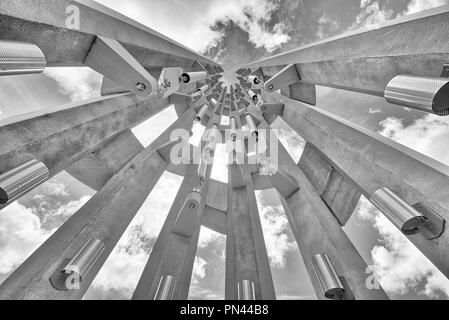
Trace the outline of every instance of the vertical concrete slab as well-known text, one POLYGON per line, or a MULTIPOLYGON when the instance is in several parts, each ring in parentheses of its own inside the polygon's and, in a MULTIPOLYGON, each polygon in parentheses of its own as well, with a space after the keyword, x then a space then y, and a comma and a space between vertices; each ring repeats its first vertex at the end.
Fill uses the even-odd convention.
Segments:
MULTIPOLYGON (((237 285, 238 281, 245 280, 253 281, 255 286, 256 300, 275 300, 276 296, 272 279, 270 266, 266 248, 255 195, 252 183, 250 168, 244 165, 242 169, 245 175, 245 179, 248 183, 247 187, 237 188, 232 188, 232 183, 229 184, 229 196, 228 227, 226 249, 226 288, 225 296, 226 300, 236 300, 238 297, 237 285)), ((232 175, 229 173, 229 181, 232 182, 232 175)))

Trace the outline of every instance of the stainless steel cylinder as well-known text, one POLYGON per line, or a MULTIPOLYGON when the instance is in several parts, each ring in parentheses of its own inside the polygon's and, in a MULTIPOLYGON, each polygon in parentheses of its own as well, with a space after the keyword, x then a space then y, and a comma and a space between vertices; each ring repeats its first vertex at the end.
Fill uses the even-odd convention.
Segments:
POLYGON ((209 107, 206 103, 200 110, 197 114, 194 119, 194 122, 202 122, 202 121, 208 110, 209 107))
POLYGON ((237 128, 236 119, 233 117, 231 117, 230 122, 230 136, 233 141, 235 141, 237 137, 237 128))
POLYGON ((155 295, 154 300, 172 300, 173 298, 174 292, 176 285, 176 280, 174 276, 170 275, 166 275, 161 277, 157 290, 155 295))
POLYGON ((40 73, 44 71, 46 67, 46 60, 44 55, 40 48, 35 45, 30 43, 0 40, 0 76, 13 75, 27 74, 40 73))
POLYGON ((197 89, 202 92, 204 95, 210 87, 208 86, 210 85, 205 84, 207 85, 203 85, 200 89, 197 89))
POLYGON ((206 178, 207 170, 207 162, 202 159, 201 159, 199 164, 198 167, 198 175, 200 179, 201 183, 204 183, 206 178))
POLYGON ((254 121, 251 115, 249 114, 247 114, 246 117, 247 124, 252 136, 257 139, 258 137, 258 133, 257 126, 256 126, 254 121))
POLYGON ((218 134, 219 134, 217 125, 214 125, 211 129, 208 135, 206 143, 204 150, 205 153, 208 153, 209 157, 212 157, 215 147, 218 141, 218 134))
POLYGON ((253 281, 248 280, 242 280, 238 282, 238 300, 247 301, 251 301, 256 300, 255 290, 255 286, 253 281))
POLYGON ((183 73, 181 76, 182 82, 186 84, 192 83, 205 80, 207 77, 207 73, 205 72, 190 72, 186 73, 183 73))
POLYGON ((0 176, 0 204, 8 204, 16 200, 43 183, 49 178, 49 170, 43 163, 33 159, 25 163, 20 166, 5 173, 0 176))
POLYGON ((331 261, 327 255, 318 254, 312 258, 311 263, 312 267, 325 297, 329 299, 334 299, 344 293, 345 289, 332 265, 331 261))
POLYGON ((436 78, 422 77, 407 75, 399 75, 391 80, 385 90, 384 95, 387 102, 419 110, 436 114, 436 115, 445 116, 449 115, 449 78, 436 78))
POLYGON ((252 90, 248 90, 248 94, 250 98, 251 98, 253 102, 257 103, 258 102, 258 98, 257 94, 253 91, 252 90))
POLYGON ((255 75, 251 75, 249 76, 248 77, 248 81, 253 84, 256 85, 262 84, 261 83, 260 79, 256 76, 255 75))
POLYGON ((400 198, 390 190, 385 188, 376 191, 371 197, 370 201, 398 228, 406 235, 410 235, 419 233, 418 226, 425 224, 426 218, 419 212, 400 198))
POLYGON ((80 282, 84 278, 104 250, 105 246, 103 242, 99 240, 90 239, 77 253, 72 259, 66 266, 63 270, 67 274, 77 274, 80 278, 80 282))

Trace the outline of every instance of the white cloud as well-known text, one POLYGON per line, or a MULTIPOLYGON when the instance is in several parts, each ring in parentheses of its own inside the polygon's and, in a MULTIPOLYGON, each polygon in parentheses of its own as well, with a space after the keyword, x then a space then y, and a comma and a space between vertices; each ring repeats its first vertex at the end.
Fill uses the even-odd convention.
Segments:
POLYGON ((263 47, 271 52, 291 39, 286 33, 286 28, 283 23, 277 24, 270 30, 267 26, 273 12, 278 6, 277 2, 269 0, 230 0, 226 1, 216 0, 179 1, 174 5, 170 1, 160 0, 151 1, 151 5, 146 1, 137 0, 124 2, 120 0, 99 0, 104 4, 123 14, 152 28, 198 52, 203 52, 212 45, 216 44, 224 35, 219 31, 210 29, 219 21, 232 21, 241 28, 248 32, 250 41, 257 47, 263 47))
POLYGON ((448 1, 446 0, 410 0, 412 1, 408 4, 407 9, 403 14, 405 14, 405 15, 414 13, 429 9, 435 7, 443 5, 448 3, 448 1))
POLYGON ((57 81, 59 86, 58 90, 63 94, 68 96, 73 101, 85 100, 90 98, 99 96, 101 87, 102 77, 101 75, 87 67, 66 67, 62 68, 47 68, 43 74, 57 81))
POLYGON ((192 282, 194 283, 198 283, 199 280, 205 279, 207 274, 206 271, 207 261, 197 256, 195 259, 193 270, 193 277, 192 282))
POLYGON ((449 154, 447 151, 447 147, 449 144, 449 118, 432 115, 429 114, 415 121, 407 126, 404 125, 402 120, 392 117, 383 120, 380 124, 383 128, 379 133, 386 137, 437 160, 449 166, 449 154))
POLYGON ((38 217, 33 214, 31 210, 15 202, 1 211, 0 218, 0 273, 5 274, 11 272, 17 267, 50 236, 52 232, 43 230, 41 223, 38 217))
POLYGON ((356 18, 354 24, 348 29, 354 29, 362 27, 366 27, 375 28, 381 23, 392 18, 393 10, 381 9, 378 1, 371 2, 370 0, 361 0, 361 8, 363 9, 360 13, 356 18))
POLYGON ((357 214, 361 219, 372 222, 379 234, 382 245, 375 246, 371 253, 373 261, 372 269, 376 277, 387 292, 391 293, 404 295, 413 291, 417 291, 430 297, 439 297, 438 293, 445 293, 449 298, 449 280, 444 277, 441 273, 395 226, 372 205, 367 199, 362 197, 360 205, 357 210, 357 214), (424 282, 425 286, 425 290, 420 290, 419 287, 424 282))
POLYGON ((257 200, 265 242, 271 267, 282 268, 286 267, 286 254, 290 251, 296 250, 295 243, 290 241, 287 234, 289 226, 287 218, 283 210, 282 205, 277 206, 265 205, 263 200, 264 192, 256 191, 257 200))
POLYGON ((216 241, 223 241, 225 237, 225 236, 205 227, 202 227, 200 237, 199 236, 198 248, 206 248, 212 243, 216 241))

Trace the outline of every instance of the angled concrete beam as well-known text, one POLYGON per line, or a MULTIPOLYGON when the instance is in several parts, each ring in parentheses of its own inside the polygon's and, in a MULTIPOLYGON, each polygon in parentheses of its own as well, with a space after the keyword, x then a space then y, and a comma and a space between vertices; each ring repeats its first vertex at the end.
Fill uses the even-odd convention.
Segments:
POLYGON ((86 291, 137 212, 164 172, 168 164, 153 147, 163 141, 158 141, 139 154, 118 173, 96 194, 79 210, 70 218, 9 277, 3 283, 0 287, 0 299, 48 299, 52 300, 61 299, 81 299, 86 291), (85 244, 90 239, 100 240, 104 245, 104 250, 93 263, 87 274, 82 278, 78 289, 76 286, 68 287, 64 274, 63 268, 85 244), (58 290, 56 284, 61 277, 61 286, 65 286, 70 290, 58 290))
POLYGON ((410 15, 391 21, 345 34, 296 49, 283 54, 277 55, 243 66, 254 70, 260 67, 266 67, 295 64, 303 81, 308 83, 344 89, 379 96, 383 96, 385 88, 391 79, 400 74, 435 77, 440 75, 443 65, 449 61, 449 4, 410 15))
POLYGON ((0 121, 0 134, 5 142, 0 147, 0 172, 5 173, 19 166, 32 158, 36 159, 44 163, 50 171, 50 176, 54 176, 94 150, 103 143, 121 132, 135 126, 168 107, 168 100, 153 96, 146 98, 140 98, 131 94, 123 94, 93 99, 65 106, 42 110, 6 119, 0 121))
POLYGON ((218 64, 196 53, 184 46, 139 23, 96 2, 88 0, 71 1, 63 0, 56 2, 49 0, 29 0, 23 1, 19 4, 12 0, 3 0, 0 9, 0 39, 24 41, 27 39, 40 47, 46 56, 50 66, 63 66, 83 65, 96 35, 116 39, 145 67, 156 66, 168 67, 168 66, 189 68, 195 60, 213 66, 218 64), (76 24, 74 13, 79 10, 80 21, 76 24))
POLYGON ((227 231, 227 213, 208 206, 206 205, 204 214, 202 220, 202 225, 216 232, 221 234, 226 235, 227 231))
POLYGON ((20 266, 0 287, 0 299, 81 299, 86 291, 137 212, 167 167, 169 163, 161 152, 162 148, 173 146, 174 142, 169 141, 172 130, 189 126, 195 114, 194 110, 190 110, 181 118, 176 121, 147 148, 141 152, 125 166, 97 193, 20 266), (96 239, 102 241, 105 246, 104 250, 86 276, 81 281, 79 289, 63 291, 55 289, 49 279, 61 275, 61 270, 67 262, 66 260, 72 258, 85 243, 89 239, 96 239))
MULTIPOLYGON (((197 174, 197 165, 191 165, 188 169, 175 199, 160 233, 151 253, 147 263, 132 297, 133 300, 151 300, 155 299, 161 277, 167 275, 173 276, 176 280, 176 285, 174 291, 173 300, 186 300, 188 296, 191 272, 193 266, 197 245, 200 229, 199 225, 193 237, 187 238, 171 232, 177 217, 188 195, 193 189, 199 185, 199 178, 197 174)), ((200 206, 200 210, 204 210, 204 201, 200 206)))
POLYGON ((71 165, 71 166, 65 170, 74 177, 93 189, 98 191, 117 173, 131 160, 144 149, 141 144, 134 135, 131 130, 127 130, 109 140, 103 145, 99 146, 95 151, 71 165))
POLYGON ((136 94, 146 96, 155 93, 158 87, 158 81, 116 40, 104 37, 97 36, 86 58, 85 63, 89 67, 103 75, 119 85, 136 94))
MULTIPOLYGON (((307 141, 320 150, 338 171, 355 183, 368 199, 378 190, 384 188, 389 188, 410 205, 414 205, 421 201, 445 219, 449 220, 449 199, 446 191, 449 187, 449 167, 382 136, 325 111, 291 100, 276 94, 269 95, 264 93, 263 97, 267 103, 274 102, 285 104, 283 119, 307 141)), ((446 249, 449 242, 449 234, 446 230, 438 239, 428 240, 420 234, 407 236, 410 241, 447 276, 449 276, 449 254, 446 249)), ((267 117, 270 122, 275 118, 267 117)))
MULTIPOLYGON (((366 275, 367 265, 342 229, 340 224, 316 190, 301 168, 296 164, 283 146, 279 140, 278 155, 279 173, 288 174, 300 188, 293 194, 284 197, 280 194, 280 198, 291 227, 294 234, 311 280, 319 299, 326 299, 311 265, 310 261, 315 254, 326 254, 330 257, 339 276, 343 276, 356 300, 382 300, 388 298, 382 288, 373 290, 366 287, 367 273, 366 275)), ((266 190, 266 183, 271 182, 269 178, 262 179, 258 177, 258 183, 266 190)), ((261 119, 260 128, 269 130, 270 126, 265 120, 261 119)), ((251 113, 256 117, 261 117, 261 114, 255 111, 251 113)))
POLYGON ((342 226, 346 225, 358 204, 362 192, 355 184, 333 167, 321 152, 315 148, 312 144, 307 143, 298 165, 299 165, 324 201, 331 210, 342 226))
POLYGON ((255 297, 256 300, 275 300, 276 298, 271 272, 262 229, 253 185, 252 181, 250 168, 246 164, 241 166, 246 182, 246 187, 233 188, 233 176, 229 169, 229 191, 228 195, 229 199, 228 224, 226 251, 226 290, 225 294, 226 300, 236 300, 238 297, 238 283, 245 280, 248 280, 254 283, 255 297))

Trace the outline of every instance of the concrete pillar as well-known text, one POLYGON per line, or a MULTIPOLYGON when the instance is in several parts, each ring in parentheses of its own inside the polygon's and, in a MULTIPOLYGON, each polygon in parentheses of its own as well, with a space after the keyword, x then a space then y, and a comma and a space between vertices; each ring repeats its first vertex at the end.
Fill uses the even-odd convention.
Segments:
MULTIPOLYGON (((188 165, 183 181, 152 251, 150 257, 142 274, 133 296, 133 300, 151 300, 155 298, 162 277, 169 275, 175 278, 174 292, 172 300, 186 300, 188 297, 193 267, 196 254, 199 235, 201 228, 201 219, 199 219, 194 233, 192 237, 187 237, 172 232, 179 213, 187 198, 192 189, 200 185, 200 179, 198 175, 198 165, 188 165)), ((202 217, 204 214, 210 180, 211 166, 208 165, 205 182, 203 185, 199 216, 202 217)), ((213 111, 205 128, 210 129, 217 116, 213 111)))
MULTIPOLYGON (((151 252, 151 254, 136 288, 133 295, 132 299, 137 300, 151 300, 155 298, 156 293, 161 277, 165 275, 170 275, 175 276, 176 282, 173 299, 178 300, 187 299, 190 285, 190 281, 195 257, 200 229, 199 225, 193 237, 189 238, 171 232, 177 217, 188 195, 193 189, 199 185, 199 179, 196 165, 190 165, 187 170, 186 174, 164 224, 157 240, 151 252)), ((200 205, 200 210, 203 210, 204 205, 200 205)))
MULTIPOLYGON (((449 199, 447 192, 449 185, 449 167, 406 147, 323 110, 311 107, 296 101, 290 100, 277 94, 269 94, 263 93, 263 97, 267 103, 281 103, 285 104, 283 116, 284 120, 307 141, 315 146, 341 172, 359 186, 365 196, 369 199, 374 192, 387 187, 410 205, 414 205, 421 201, 446 220, 449 220, 449 199)), ((440 237, 433 240, 428 240, 419 233, 406 237, 444 274, 449 277, 449 233, 446 229, 440 237)), ((267 116, 270 123, 274 117, 267 116)))
POLYGON ((319 195, 324 201, 342 226, 346 225, 353 213, 359 201, 361 195, 361 191, 355 183, 335 169, 333 165, 311 144, 307 143, 298 165, 306 175, 316 190, 319 195))
POLYGON ((229 188, 228 197, 229 201, 228 210, 228 227, 226 247, 226 277, 225 296, 226 300, 238 300, 238 283, 244 280, 248 280, 254 282, 255 294, 256 300, 275 300, 276 296, 272 279, 269 261, 255 195, 249 166, 243 164, 242 168, 247 186, 239 188, 232 188, 232 176, 229 172, 229 188))
POLYGON ((316 277, 311 264, 312 257, 318 254, 327 254, 332 262, 338 275, 344 277, 355 298, 359 300, 378 300, 389 299, 382 289, 368 289, 366 283, 370 275, 367 271, 367 265, 341 227, 339 223, 302 170, 296 165, 282 145, 279 145, 279 163, 280 171, 288 174, 295 179, 300 187, 298 191, 287 199, 280 198, 284 208, 311 280, 319 299, 326 299, 316 277))
POLYGON ((0 287, 0 299, 81 299, 131 221, 169 164, 158 151, 162 147, 167 146, 172 130, 176 128, 190 126, 195 113, 193 109, 179 119, 147 148, 138 155, 118 173, 96 194, 19 267, 0 287), (105 248, 81 282, 79 289, 64 291, 56 290, 48 279, 61 271, 67 263, 67 259, 73 258, 89 239, 95 239, 104 242, 105 248))

